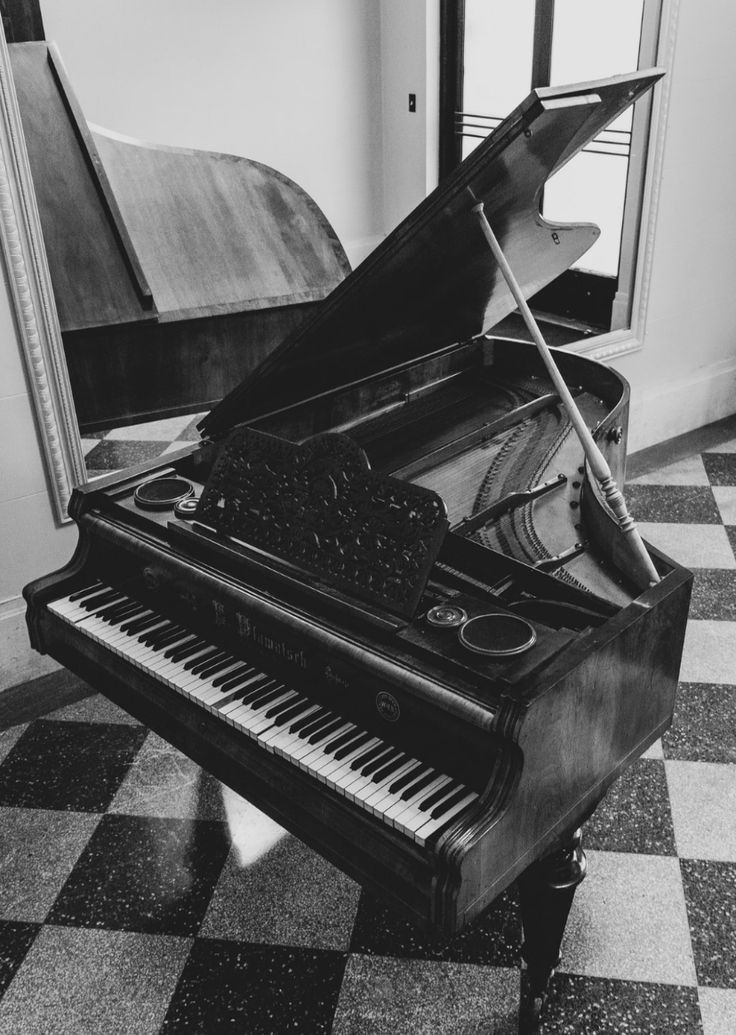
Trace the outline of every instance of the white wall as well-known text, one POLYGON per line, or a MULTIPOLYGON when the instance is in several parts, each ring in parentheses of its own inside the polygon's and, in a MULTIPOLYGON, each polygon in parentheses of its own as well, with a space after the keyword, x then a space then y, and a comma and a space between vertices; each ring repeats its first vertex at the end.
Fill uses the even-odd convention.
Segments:
POLYGON ((84 113, 91 122, 146 141, 244 155, 268 164, 291 177, 312 195, 333 224, 353 264, 375 247, 382 227, 380 0, 255 0, 149 0, 41 0, 46 39, 56 41, 84 113))
POLYGON ((699 4, 681 3, 671 81, 671 94, 657 222, 644 349, 621 360, 616 366, 632 382, 631 448, 642 448, 736 412, 736 205, 733 198, 736 181, 736 124, 732 115, 736 89, 736 66, 733 61, 732 42, 736 36, 736 6, 719 0, 700 0, 699 4))

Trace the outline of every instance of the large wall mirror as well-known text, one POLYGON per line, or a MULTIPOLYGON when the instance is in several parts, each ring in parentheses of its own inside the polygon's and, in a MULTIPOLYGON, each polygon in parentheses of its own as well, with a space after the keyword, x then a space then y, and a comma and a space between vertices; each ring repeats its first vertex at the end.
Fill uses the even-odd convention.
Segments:
POLYGON ((380 142, 380 4, 354 0, 225 5, 208 22, 195 0, 98 4, 92 0, 41 0, 42 40, 0 43, 2 146, 0 230, 19 335, 27 363, 57 516, 63 522, 72 486, 87 478, 143 461, 195 437, 195 419, 228 392, 374 245, 382 233, 380 142))

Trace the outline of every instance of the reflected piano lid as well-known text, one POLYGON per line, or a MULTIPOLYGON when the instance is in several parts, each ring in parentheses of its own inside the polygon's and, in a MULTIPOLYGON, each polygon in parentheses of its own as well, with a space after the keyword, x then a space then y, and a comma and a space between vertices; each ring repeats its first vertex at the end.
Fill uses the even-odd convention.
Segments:
POLYGON ((661 77, 663 71, 654 69, 609 79, 534 90, 465 161, 386 238, 251 375, 200 422, 199 429, 206 436, 217 437, 241 423, 432 355, 486 332, 516 307, 515 303, 493 259, 472 209, 478 200, 484 203, 485 212, 526 296, 534 294, 573 264, 594 242, 600 231, 592 224, 553 224, 541 218, 538 201, 546 180, 661 77))

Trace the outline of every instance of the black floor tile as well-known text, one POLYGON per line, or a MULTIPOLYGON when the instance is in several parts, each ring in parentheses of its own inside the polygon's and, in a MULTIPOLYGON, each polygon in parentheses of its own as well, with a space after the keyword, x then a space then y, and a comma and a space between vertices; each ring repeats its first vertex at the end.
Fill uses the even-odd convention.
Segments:
POLYGON ((520 951, 522 939, 517 887, 512 886, 493 903, 480 919, 461 934, 452 939, 422 934, 415 925, 366 892, 362 893, 353 931, 351 952, 385 956, 502 966, 519 966, 521 958, 520 951))
POLYGON ((704 452, 701 456, 711 485, 736 485, 736 453, 704 452))
POLYGON ((699 860, 685 860, 680 860, 698 984, 722 988, 736 988, 736 886, 736 864, 699 860))
POLYGON ((736 685, 681 683, 678 689, 672 728, 663 736, 663 748, 666 759, 736 764, 736 685))
POLYGON ((289 949, 279 946, 265 946, 197 938, 188 959, 161 1029, 161 1035, 217 1035, 236 1032, 251 1035, 279 1035, 288 1031, 304 1035, 329 1035, 345 966, 345 954, 325 950, 289 949))
POLYGON ((540 1029, 540 1035, 656 1035, 701 1035, 702 1029, 696 989, 671 985, 618 981, 594 977, 559 974, 553 977, 540 1029))
POLYGON ((119 440, 104 439, 89 452, 85 458, 86 467, 88 472, 104 472, 122 469, 136 465, 159 456, 169 445, 167 441, 119 440))
POLYGON ((736 526, 725 526, 725 530, 727 534, 730 543, 736 557, 736 526))
POLYGON ((189 936, 197 933, 228 852, 228 846, 223 825, 217 822, 151 818, 112 814, 103 817, 47 917, 48 923, 189 936))
POLYGON ((696 619, 735 621, 736 617, 736 570, 726 569, 696 569, 694 573, 694 581, 689 618, 696 619))
POLYGON ((640 759, 613 785, 583 830, 583 846, 590 849, 663 855, 677 855, 664 766, 661 760, 640 759))
POLYGON ((6 921, 0 921, 0 997, 3 995, 12 978, 25 957, 40 928, 38 924, 6 921))
POLYGON ((720 514, 711 490, 709 486, 670 486, 648 485, 627 485, 626 496, 629 509, 637 522, 688 523, 721 523, 720 514))
POLYGON ((11 750, 0 767, 0 805, 75 811, 101 812, 107 808, 128 770, 147 733, 146 728, 116 724, 61 722, 40 719, 30 724, 11 750))

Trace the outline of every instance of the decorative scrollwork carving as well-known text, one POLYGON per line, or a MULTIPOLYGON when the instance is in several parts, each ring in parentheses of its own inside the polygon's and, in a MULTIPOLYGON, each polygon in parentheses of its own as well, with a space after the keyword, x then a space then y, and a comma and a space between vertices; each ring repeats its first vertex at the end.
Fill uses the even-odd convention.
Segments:
POLYGON ((316 436, 301 446, 248 428, 235 431, 224 445, 200 499, 196 518, 211 528, 298 566, 323 582, 407 617, 414 612, 448 526, 443 500, 432 491, 373 473, 362 450, 347 436, 331 433, 316 436))

